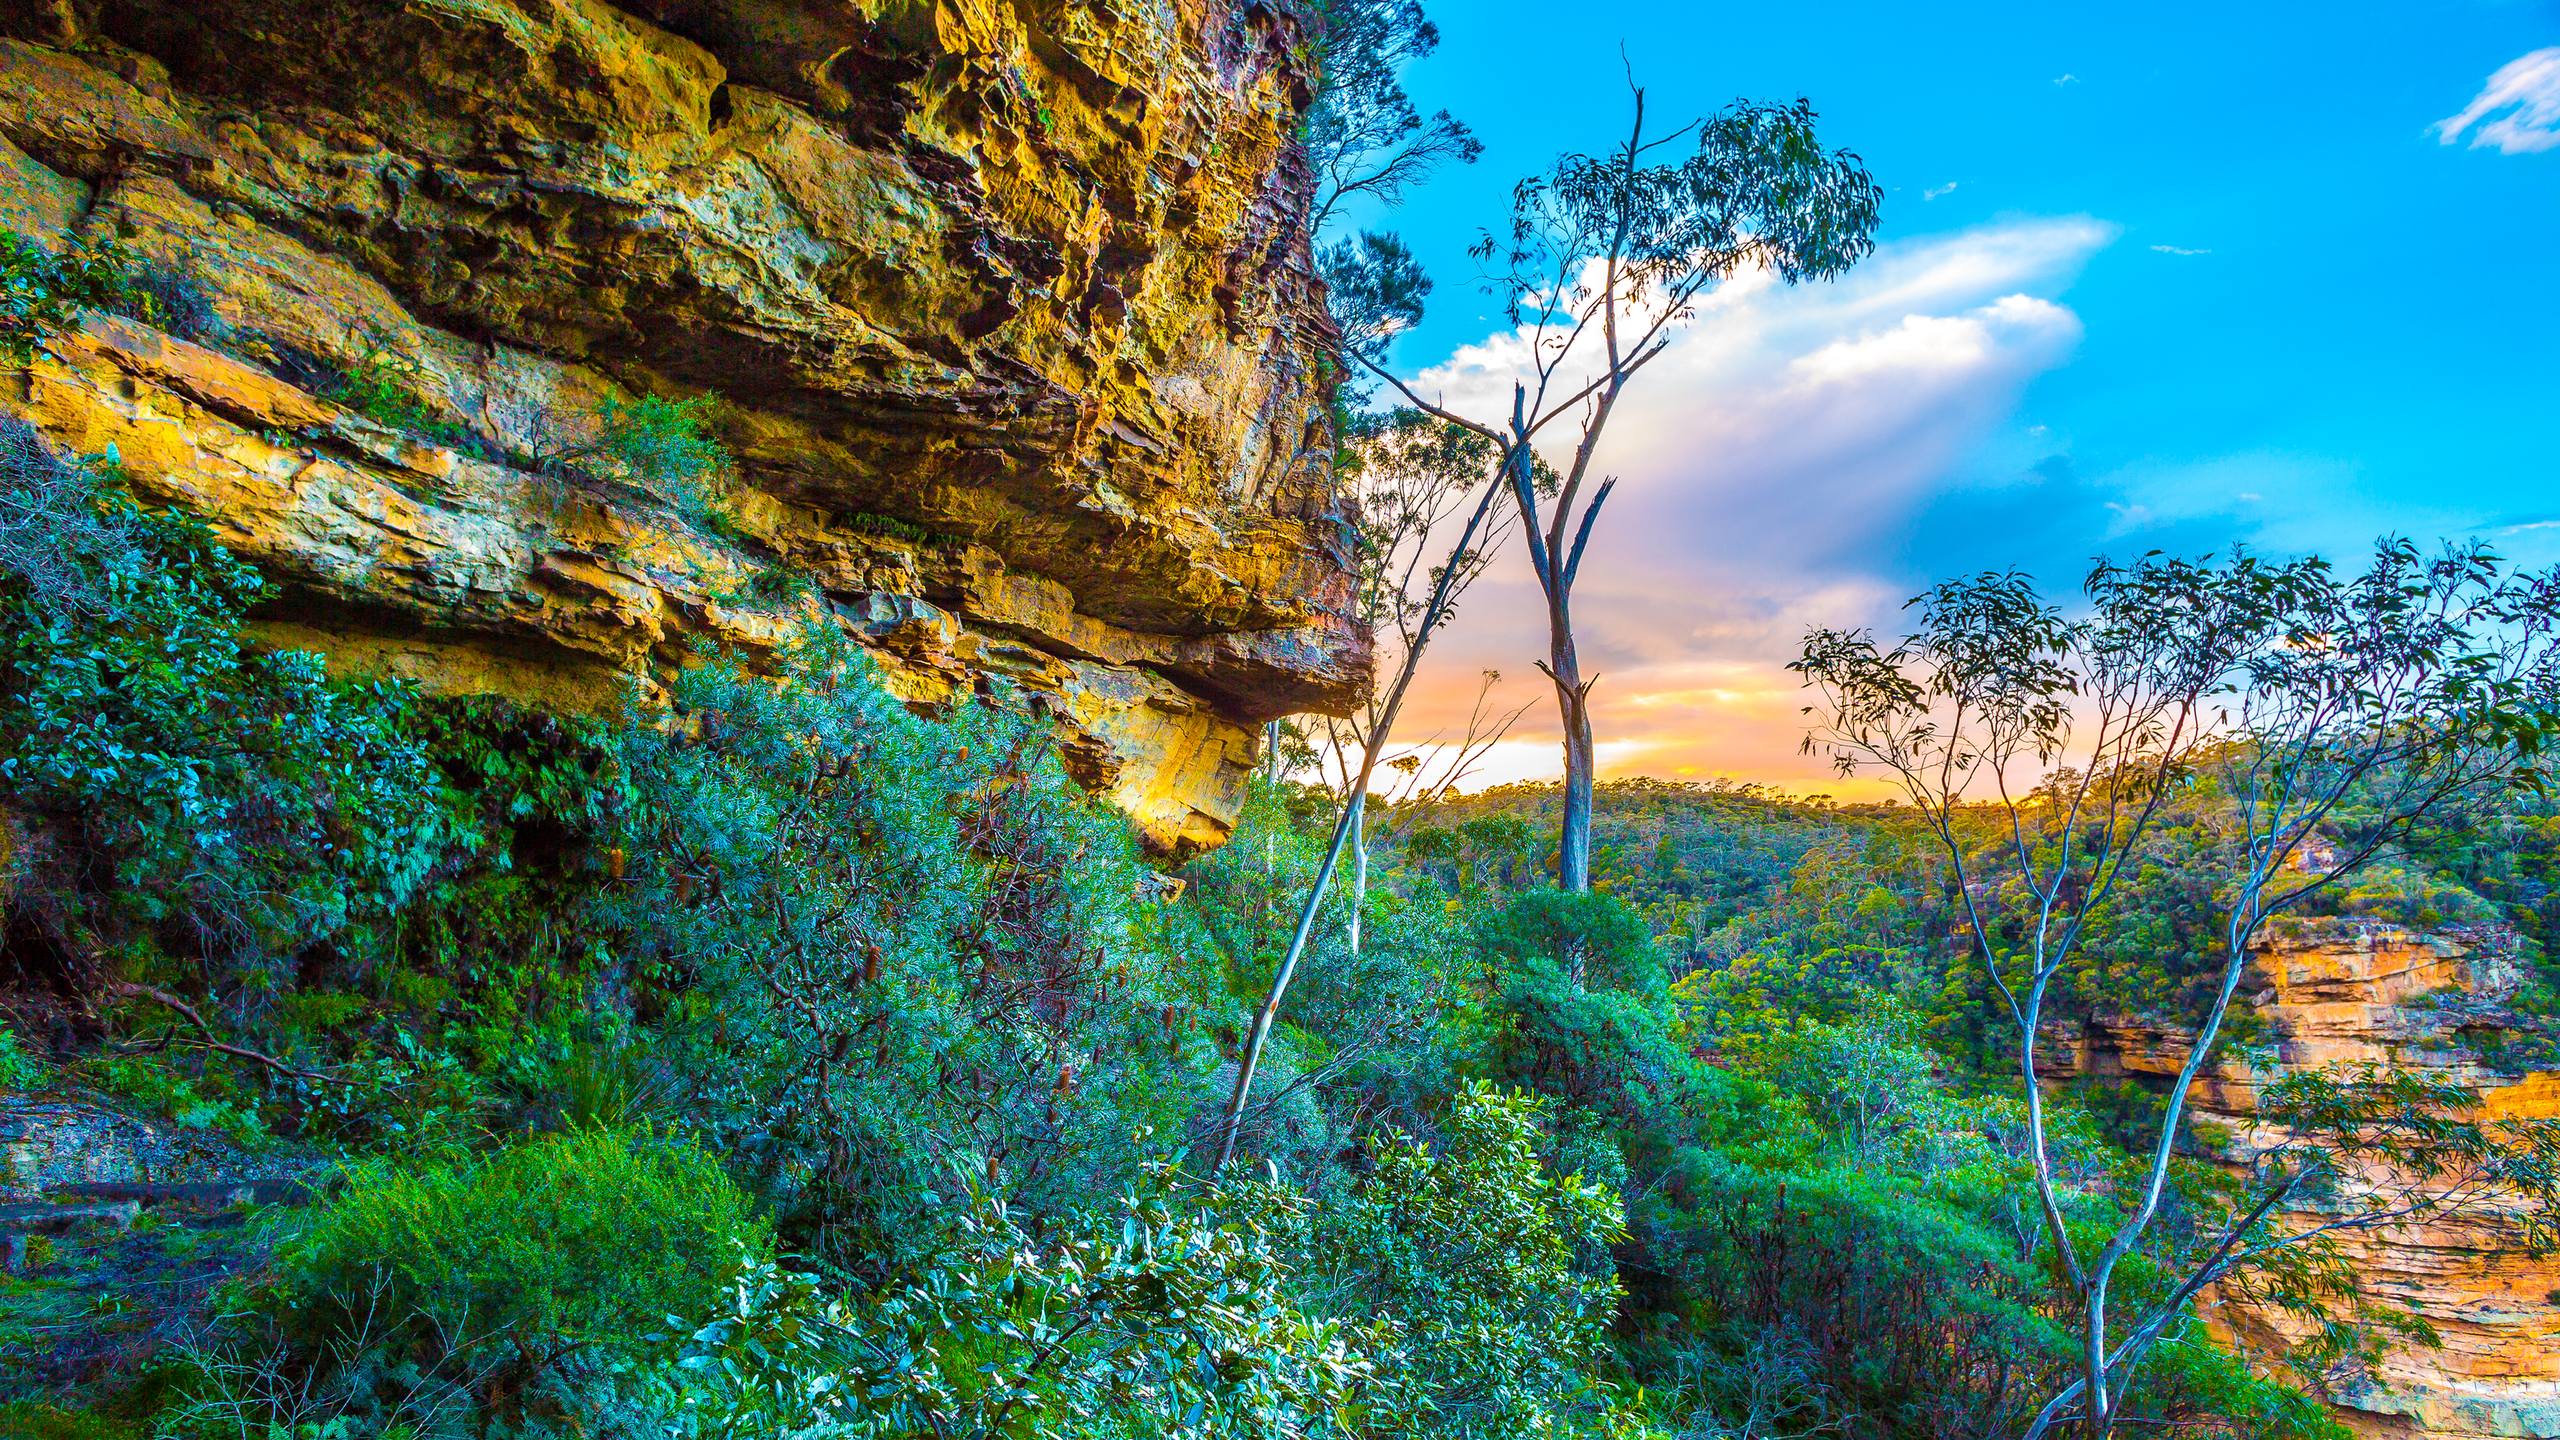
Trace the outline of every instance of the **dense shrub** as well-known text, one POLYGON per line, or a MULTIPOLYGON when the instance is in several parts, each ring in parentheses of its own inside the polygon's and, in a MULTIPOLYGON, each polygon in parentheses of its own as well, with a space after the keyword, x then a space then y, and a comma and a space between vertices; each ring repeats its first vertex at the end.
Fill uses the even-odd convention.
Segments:
POLYGON ((1673 1040, 1661 1011, 1626 993, 1583 985, 1552 964, 1539 962, 1505 974, 1466 1019, 1461 1033, 1473 1038, 1472 1069, 1510 1084, 1534 1090, 1581 1112, 1607 1117, 1616 1127, 1631 1132, 1680 1098, 1697 1065, 1673 1040))
POLYGON ((745 1195, 712 1158, 684 1141, 594 1128, 537 1137, 461 1163, 376 1162, 353 1170, 341 1191, 278 1248, 272 1302, 284 1340, 313 1368, 335 1371, 352 1404, 366 1397, 395 1410, 411 1393, 438 1383, 496 1398, 515 1395, 568 1361, 589 1370, 634 1356, 667 1315, 706 1311, 742 1240, 759 1256, 769 1242, 745 1195))
POLYGON ((177 337, 202 344, 217 344, 230 338, 230 329, 219 311, 209 288, 198 274, 180 264, 146 260, 133 264, 121 292, 102 301, 105 308, 158 327, 177 337))
POLYGON ((37 612, 64 612, 85 620, 100 619, 113 602, 109 577, 132 574, 144 564, 129 514, 103 494, 102 467, 65 458, 22 419, 0 417, 0 578, 15 599, 37 612))
POLYGON ((367 908, 394 905, 422 878, 439 842, 435 775, 396 686, 332 680, 316 654, 258 649, 242 633, 248 610, 268 592, 258 573, 223 550, 199 521, 141 511, 117 490, 112 466, 64 462, 23 431, 0 432, 0 489, 21 512, 57 517, 57 524, 10 531, 0 584, 0 795, 53 833, 50 867, 22 882, 50 912, 57 939, 75 957, 151 941, 218 976, 258 971, 367 908))
POLYGON ((627 402, 608 396, 600 411, 598 436, 589 452, 593 459, 628 482, 665 498, 690 517, 710 516, 719 497, 718 489, 734 463, 725 448, 710 434, 708 402, 701 398, 679 401, 651 395, 627 402))
POLYGON ((2046 1396, 2040 1387, 2067 1369, 2069 1354, 2062 1332, 2037 1312, 2041 1280, 2014 1240, 1954 1206, 1927 1198, 1900 1177, 1829 1167, 1771 1171, 1714 1162, 1685 1177, 1690 1198, 1678 1287, 1690 1297, 1702 1336, 1742 1363, 1755 1336, 1782 1335, 1809 1349, 1813 1370, 1828 1386, 1824 1418, 1860 1433, 1991 1435, 2014 1430, 2046 1396))
POLYGON ((1034 1210, 1127 1183, 1139 1158, 1128 1137, 1146 1125, 1177 1133, 1205 1096, 1209 1069, 1194 1018, 1200 999, 1167 955, 1128 832, 1063 778, 1045 727, 973 706, 939 722, 918 718, 878 688, 865 658, 838 639, 811 634, 768 681, 716 656, 688 671, 675 688, 675 724, 627 728, 624 760, 633 800, 621 839, 630 867, 613 912, 667 1003, 658 1023, 688 1113, 828 1255, 872 1262, 925 1244, 923 1197, 961 1156, 1034 1210))
POLYGON ((888 1440, 980 1440, 1033 1434, 1065 1440, 1124 1440, 1174 1434, 1265 1440, 1329 1433, 1361 1413, 1402 1411, 1413 1400, 1360 1353, 1380 1330, 1309 1316, 1290 1299, 1280 1237, 1302 1218, 1304 1203, 1273 1185, 1245 1181, 1204 1189, 1159 1163, 1111 1210, 1070 1222, 1063 1234, 1035 1235, 1010 1208, 967 1181, 943 1240, 891 1287, 858 1301, 832 1295, 823 1280, 748 1257, 725 1288, 722 1307, 681 1343, 674 1364, 645 1373, 631 1398, 646 1434, 679 1437, 857 1434, 888 1440))
POLYGON ((1519 892, 1479 922, 1475 936, 1481 960, 1497 975, 1541 965, 1568 973, 1593 987, 1655 998, 1664 984, 1663 968, 1650 929, 1639 911, 1625 901, 1607 893, 1573 893, 1543 885, 1519 892))
MULTIPOLYGON (((1296 1183, 1321 1189, 1360 1140, 1362 1126, 1338 1124, 1340 1116, 1420 1130, 1455 1088, 1448 1028, 1478 967, 1476 950, 1451 898, 1427 877, 1399 872, 1393 883, 1372 886, 1362 902, 1362 944, 1350 946, 1351 887, 1335 886, 1329 894, 1263 1064, 1270 1077, 1244 1118, 1244 1150, 1280 1166, 1296 1183)), ((1312 796, 1257 779, 1231 842, 1186 867, 1193 889, 1177 918, 1186 923, 1181 950, 1224 971, 1231 1014, 1246 1015, 1265 993, 1288 939, 1295 910, 1321 857, 1324 835, 1310 827, 1330 822, 1312 796)))
POLYGON ((1373 1147, 1374 1171, 1346 1200, 1314 1208, 1266 1181, 1191 1184, 1169 1165, 1151 1165, 1115 1210, 1038 1234, 974 1184, 937 1244, 893 1284, 869 1298, 834 1294, 822 1278, 748 1259, 725 1290, 722 1307, 626 1393, 623 1420, 655 1434, 686 1436, 856 1433, 907 1440, 1031 1435, 1118 1440, 1169 1434, 1281 1438, 1317 1434, 1515 1437, 1640 1433, 1632 1401, 1596 1380, 1618 1291, 1605 1252, 1617 1215, 1608 1190, 1541 1165, 1536 1102, 1479 1088, 1454 1102, 1437 1148, 1394 1137, 1373 1147), (1293 1249, 1310 1269, 1293 1274, 1293 1249))
POLYGON ((1390 1133, 1369 1144, 1370 1176, 1323 1212, 1309 1244, 1319 1258, 1320 1292, 1338 1304, 1394 1318, 1399 1332, 1379 1363, 1412 1383, 1422 1402, 1408 1414, 1374 1416, 1376 1434, 1516 1436, 1607 1433, 1636 1423, 1602 1380, 1611 1324, 1621 1292, 1607 1246, 1620 1235, 1622 1211, 1616 1193, 1577 1174, 1556 1173, 1540 1161, 1542 1106, 1531 1097, 1473 1084, 1443 1116, 1437 1146, 1390 1133))
POLYGON ((313 387, 326 398, 387 426, 431 440, 456 441, 463 437, 462 427, 446 417, 435 401, 437 387, 433 376, 395 333, 370 328, 359 335, 350 335, 352 355, 342 366, 314 360, 313 387))
POLYGON ((150 1055, 101 1054, 83 1062, 85 1078, 163 1115, 258 1140, 277 1128, 349 1143, 462 1144, 485 1122, 642 1117, 634 1084, 617 1101, 591 1083, 573 1108, 551 1091, 580 1069, 590 1083, 629 1049, 627 1015, 595 1006, 596 986, 624 984, 597 909, 605 868, 600 832, 621 803, 615 756, 600 727, 487 698, 426 699, 398 684, 332 679, 314 654, 260 648, 246 627, 269 587, 188 517, 146 513, 121 494, 112 464, 66 460, 23 426, 0 425, 0 803, 12 817, 10 959, 21 980, 96 1004, 121 998, 150 1055), (205 1048, 214 1039, 285 1058, 271 1066, 205 1048))
POLYGON ((12 1028, 4 1022, 0 1022, 0 1091, 31 1089, 36 1087, 46 1078, 42 1066, 12 1028))
POLYGON ((49 248, 13 231, 0 231, 0 363, 25 364, 45 337, 68 326, 83 307, 108 307, 138 310, 146 319, 158 319, 150 293, 137 280, 135 263, 118 234, 94 234, 71 237, 58 248, 49 248))

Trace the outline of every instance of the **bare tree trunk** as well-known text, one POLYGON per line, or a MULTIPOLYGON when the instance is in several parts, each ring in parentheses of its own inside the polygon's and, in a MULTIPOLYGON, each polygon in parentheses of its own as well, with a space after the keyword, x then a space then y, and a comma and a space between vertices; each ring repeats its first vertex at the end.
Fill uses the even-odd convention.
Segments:
POLYGON ((1365 800, 1366 765, 1360 786, 1337 820, 1329 848, 1311 884, 1291 940, 1250 1029, 1223 1119, 1220 1149, 1211 1173, 1216 1174, 1231 1160, 1251 1086, 1271 1030, 1303 954, 1325 894, 1342 855, 1350 831, 1365 800))
POLYGON ((2114 1396, 2110 1393, 2106 1343, 2106 1283, 2104 1274, 2093 1277, 2084 1317, 2085 1433, 2093 1440, 2106 1440, 2114 1424, 2114 1396))
POLYGON ((1273 1024, 1310 939, 1323 900, 1352 834, 1360 827, 1373 775, 1432 634, 1448 614, 1478 532, 1503 489, 1498 474, 1471 514, 1438 577, 1384 704, 1364 741, 1361 761, 1334 827, 1328 849, 1311 882, 1289 944, 1256 1015, 1238 1062, 1236 1078, 1222 1120, 1219 1152, 1210 1172, 1216 1175, 1232 1157, 1255 1074, 1273 1024))
POLYGON ((1595 752, 1588 702, 1592 680, 1581 673, 1571 614, 1571 591, 1593 525, 1616 480, 1604 479, 1577 518, 1572 506, 1581 471, 1605 421, 1609 396, 1596 402, 1596 418, 1587 425, 1575 473, 1556 501, 1553 528, 1540 532, 1529 429, 1523 418, 1523 393, 1515 386, 1513 437, 1505 463, 1536 579, 1546 601, 1550 631, 1550 657, 1540 664, 1557 691, 1564 764, 1564 796, 1558 836, 1557 881, 1567 892, 1589 892, 1595 752), (1569 547, 1566 543, 1568 522, 1574 524, 1569 547))
POLYGON ((1361 952, 1363 937, 1363 912, 1369 876, 1369 837, 1364 811, 1354 819, 1350 844, 1353 857, 1353 875, 1350 910, 1346 936, 1348 954, 1356 958, 1361 952))
POLYGON ((1560 590, 1550 597, 1550 659, 1546 668, 1556 690, 1562 738, 1564 781, 1557 870, 1559 887, 1578 894, 1589 891, 1594 799, 1594 742, 1587 700, 1589 684, 1581 676, 1569 609, 1570 595, 1560 590))

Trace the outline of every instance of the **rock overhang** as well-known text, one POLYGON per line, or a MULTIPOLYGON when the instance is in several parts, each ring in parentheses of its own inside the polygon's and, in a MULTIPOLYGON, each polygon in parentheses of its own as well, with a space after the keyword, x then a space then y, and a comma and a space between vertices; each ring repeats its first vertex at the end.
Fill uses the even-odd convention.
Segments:
POLYGON ((0 209, 27 234, 124 229, 136 251, 200 284, 228 335, 204 346, 97 316, 8 383, 0 402, 69 446, 115 449, 147 500, 195 509, 285 589, 268 622, 278 636, 433 685, 522 691, 555 704, 611 691, 610 676, 670 663, 701 638, 759 649, 811 617, 843 625, 878 655, 891 688, 922 703, 993 689, 1030 698, 1062 728, 1069 767, 1168 851, 1215 843, 1235 817, 1264 719, 1353 705, 1368 684, 1369 638, 1347 619, 1347 525, 1323 468, 1322 309, 1303 231, 1310 181, 1290 142, 1307 85, 1291 12, 1255 6, 872 5, 801 0, 504 0, 388 6, 282 0, 87 0, 0 25, 0 209), (520 462, 607 401, 644 393, 709 398, 746 482, 727 533, 706 533, 652 498, 568 483, 520 462), (325 399, 315 378, 392 350, 444 431, 403 436, 325 399), (814 594, 787 606, 740 603, 738 577, 758 564, 795 572, 814 594))

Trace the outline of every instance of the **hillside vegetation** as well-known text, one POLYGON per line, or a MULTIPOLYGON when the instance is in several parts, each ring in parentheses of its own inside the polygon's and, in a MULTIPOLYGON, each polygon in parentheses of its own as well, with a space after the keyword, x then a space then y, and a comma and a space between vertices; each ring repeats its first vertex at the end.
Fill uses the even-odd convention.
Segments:
POLYGON ((2362 576, 2248 555, 2107 565, 2058 601, 2013 572, 1941 583, 1906 641, 1818 629, 1801 659, 1824 754, 2023 788, 1854 806, 1727 783, 1601 782, 1570 590, 1610 478, 1594 462, 1617 394, 1729 278, 1827 281, 1873 252, 1884 187, 1795 99, 1648 129, 1526 179, 1477 245, 1529 361, 1508 422, 1441 411, 1386 363, 1431 286, 1404 240, 1337 228, 1484 148, 1457 118, 1421 114, 1397 77, 1438 40, 1413 0, 1111 6, 84 0, 0 19, 0 797, 0 1440, 1990 1440, 2060 1433, 2331 1440, 2468 1293, 2374 1260, 2413 1228, 2506 1307, 2468 1306, 2490 1354, 2548 1316, 2503 1265, 2560 1243, 2560 809, 2540 786, 2560 733, 2560 578, 2387 541, 2362 576), (1456 795, 1391 734, 1428 644, 1516 519, 1544 600, 1564 781, 1456 795), (2344 1015, 2346 1069, 2292 1064, 2287 986, 2344 1015))
MULTIPOLYGON (((35 1242, 0 1311, 18 1432, 63 1435, 1285 1435, 2000 1435, 2072 1364, 2023 1204, 2015 1102, 1983 1081, 1999 1061, 1938 867, 1895 810, 1802 803, 1742 787, 1605 786, 1595 894, 1547 888, 1543 789, 1501 791, 1389 815, 1356 955, 1335 901, 1230 1170, 1204 1174, 1231 1051, 1321 843, 1316 792, 1260 785, 1238 840, 1169 882, 1061 772, 1044 729, 985 708, 922 719, 878 690, 861 655, 812 632, 768 675, 706 651, 655 709, 591 723, 326 676, 315 658, 243 641, 262 584, 196 525, 121 500, 112 460, 57 455, 21 432, 10 445, 12 491, 80 521, 13 535, 0 666, 0 774, 9 789, 9 1083, 45 1098, 95 1101, 198 1137, 234 1171, 294 1176, 292 1196, 216 1218, 35 1242)), ((2540 957, 2554 822, 2538 811, 2367 875, 2348 904, 2415 925, 2513 920, 2540 957)), ((2210 1434, 2323 1434, 2321 1411, 2194 1332, 2145 1375, 2144 1404, 2210 1434)), ((2134 973, 2164 1015, 2186 1003, 2181 872, 2160 864, 2111 907, 2088 962, 2134 973)), ((2095 1214, 2127 1155, 2109 1143, 2110 1115, 2143 1095, 2090 1092, 2063 1111, 2071 1164, 2095 1214)), ((2182 1170, 2181 1206, 2225 1204, 2212 1168, 2182 1170)), ((2202 802, 2179 832, 2200 850, 2218 842, 2202 802)))

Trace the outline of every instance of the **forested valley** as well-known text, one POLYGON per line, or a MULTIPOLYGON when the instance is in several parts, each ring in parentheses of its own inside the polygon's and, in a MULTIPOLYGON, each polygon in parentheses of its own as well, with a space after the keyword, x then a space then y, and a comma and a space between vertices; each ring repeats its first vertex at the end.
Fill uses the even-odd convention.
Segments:
POLYGON ((83 0, 0 12, 0 1436, 12 1440, 1806 1440, 2560 1434, 2560 1304, 2560 580, 2475 540, 2383 539, 2352 555, 2144 550, 1934 576, 1898 611, 1818 616, 1766 678, 1803 707, 1787 733, 1832 787, 1604 776, 1616 662, 1583 560, 1625 515, 1612 428, 1733 289, 1810 294, 1875 262, 1889 188, 1805 98, 1666 115, 1643 55, 1472 236, 1476 276, 1432 275, 1396 230, 1424 182, 1486 158, 1477 134, 1404 88, 1441 34, 1412 0, 1051 4, 628 0, 83 0), (1469 278, 1501 328, 1471 393, 1396 348, 1469 278), (1446 635, 1499 592, 1521 606, 1519 692, 1447 684, 1446 635), (1483 784, 1483 761, 1514 732, 1553 746, 1552 781, 1483 784))

